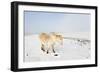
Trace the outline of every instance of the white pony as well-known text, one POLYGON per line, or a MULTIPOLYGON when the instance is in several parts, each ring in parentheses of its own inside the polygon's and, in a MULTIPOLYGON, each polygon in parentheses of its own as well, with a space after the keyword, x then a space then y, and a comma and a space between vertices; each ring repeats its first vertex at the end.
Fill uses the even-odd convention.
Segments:
POLYGON ((39 36, 41 43, 41 50, 47 53, 47 54, 51 52, 55 53, 55 45, 59 45, 57 44, 62 45, 63 45, 63 39, 62 35, 61 35, 53 32, 48 34, 46 33, 41 33, 39 36))

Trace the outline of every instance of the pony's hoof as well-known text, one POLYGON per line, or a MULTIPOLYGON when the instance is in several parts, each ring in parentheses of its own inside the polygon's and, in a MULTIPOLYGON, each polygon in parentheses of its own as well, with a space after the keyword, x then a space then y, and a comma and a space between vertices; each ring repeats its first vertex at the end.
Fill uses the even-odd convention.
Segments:
POLYGON ((58 54, 53 55, 56 56, 58 56, 58 54))
POLYGON ((42 48, 40 49, 44 52, 46 51, 42 48))
POLYGON ((46 53, 49 54, 48 50, 46 53))

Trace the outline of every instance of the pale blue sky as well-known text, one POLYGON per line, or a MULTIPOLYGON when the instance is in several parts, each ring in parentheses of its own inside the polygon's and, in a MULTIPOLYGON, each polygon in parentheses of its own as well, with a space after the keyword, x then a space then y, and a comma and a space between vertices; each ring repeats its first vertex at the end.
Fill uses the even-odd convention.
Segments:
POLYGON ((24 19, 25 29, 25 33, 33 33, 48 32, 90 32, 90 14, 80 14, 76 13, 78 14, 72 13, 64 13, 48 12, 40 12, 24 11, 24 19))

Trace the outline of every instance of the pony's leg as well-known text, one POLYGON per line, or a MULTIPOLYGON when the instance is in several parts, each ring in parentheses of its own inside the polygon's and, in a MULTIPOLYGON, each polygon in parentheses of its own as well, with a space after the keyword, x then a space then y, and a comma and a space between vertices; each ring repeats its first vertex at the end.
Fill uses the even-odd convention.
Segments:
POLYGON ((41 50, 44 52, 45 52, 44 45, 42 44, 41 46, 41 50))
POLYGON ((46 53, 49 54, 49 50, 48 49, 46 53))
POLYGON ((49 54, 50 52, 50 48, 51 48, 49 44, 46 49, 46 53, 49 54))
POLYGON ((47 54, 49 54, 50 50, 49 52, 50 48, 48 45, 47 49, 46 53, 47 51, 47 54))
POLYGON ((54 56, 58 56, 58 54, 56 54, 55 50, 53 49, 55 49, 53 44, 52 46, 52 50, 54 54, 54 56))
POLYGON ((53 53, 55 53, 54 46, 55 45, 52 45, 52 49, 53 53))
POLYGON ((54 48, 53 50, 52 48, 53 52, 54 54, 55 52, 54 48))

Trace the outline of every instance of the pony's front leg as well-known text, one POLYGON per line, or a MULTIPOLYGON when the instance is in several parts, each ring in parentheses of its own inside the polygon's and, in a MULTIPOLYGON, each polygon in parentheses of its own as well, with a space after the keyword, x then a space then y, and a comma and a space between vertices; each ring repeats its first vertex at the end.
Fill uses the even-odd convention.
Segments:
POLYGON ((52 50, 54 54, 54 56, 58 56, 58 54, 56 54, 56 53, 54 45, 52 45, 52 50))
POLYGON ((43 43, 41 46, 41 49, 44 53, 45 51, 45 49, 43 43))
POLYGON ((53 49, 55 49, 53 44, 52 46, 52 52, 55 53, 55 50, 53 49))
POLYGON ((49 54, 49 50, 48 49, 46 53, 49 54))

